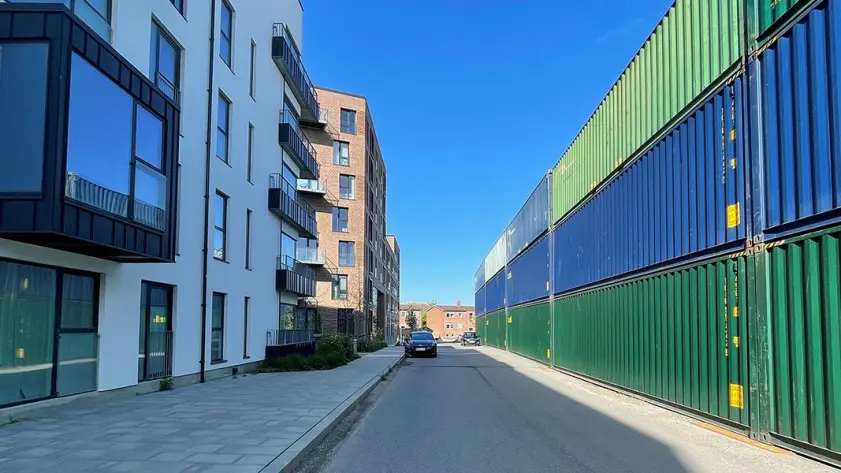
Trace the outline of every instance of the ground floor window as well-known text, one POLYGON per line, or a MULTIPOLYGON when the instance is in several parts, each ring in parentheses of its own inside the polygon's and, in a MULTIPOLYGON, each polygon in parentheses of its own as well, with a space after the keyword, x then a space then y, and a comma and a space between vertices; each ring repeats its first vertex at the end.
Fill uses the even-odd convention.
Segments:
POLYGON ((0 260, 0 406, 57 396, 62 396, 95 390, 97 381, 98 337, 97 333, 98 277, 91 274, 4 260, 0 260))
POLYGON ((224 331, 226 294, 214 292, 212 298, 212 322, 211 337, 211 362, 221 362, 224 358, 224 331))
POLYGON ((354 309, 338 309, 337 320, 338 325, 337 329, 337 333, 353 335, 355 333, 354 320, 354 309))
POLYGON ((164 378, 172 375, 172 345, 173 341, 172 322, 172 286, 144 281, 141 285, 140 326, 140 334, 138 358, 138 380, 143 381, 164 378))

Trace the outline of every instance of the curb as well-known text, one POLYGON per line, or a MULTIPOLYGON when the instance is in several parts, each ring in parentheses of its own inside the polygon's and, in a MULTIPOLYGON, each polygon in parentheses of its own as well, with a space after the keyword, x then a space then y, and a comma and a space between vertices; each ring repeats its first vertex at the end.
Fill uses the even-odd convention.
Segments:
POLYGON ((285 450, 270 463, 260 471, 267 473, 288 473, 292 471, 339 422, 343 419, 381 382, 381 378, 403 360, 406 356, 401 356, 379 372, 370 380, 320 421, 285 450))

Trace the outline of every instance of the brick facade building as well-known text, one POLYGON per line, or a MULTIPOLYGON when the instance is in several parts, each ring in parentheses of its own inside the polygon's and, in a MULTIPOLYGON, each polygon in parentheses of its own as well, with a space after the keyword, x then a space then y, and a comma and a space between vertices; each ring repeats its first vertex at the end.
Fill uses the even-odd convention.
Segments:
POLYGON ((436 338, 444 340, 455 340, 461 333, 475 330, 475 312, 473 306, 464 306, 459 302, 455 305, 442 305, 423 303, 408 303, 400 306, 400 329, 404 334, 409 330, 407 320, 413 312, 417 320, 417 328, 422 327, 422 315, 426 315, 427 328, 431 329, 436 338))

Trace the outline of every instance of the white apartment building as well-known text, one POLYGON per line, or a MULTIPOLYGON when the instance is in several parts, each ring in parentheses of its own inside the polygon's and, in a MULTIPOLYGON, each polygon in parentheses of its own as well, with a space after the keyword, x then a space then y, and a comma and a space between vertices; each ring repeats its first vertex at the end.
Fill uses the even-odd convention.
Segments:
POLYGON ((72 0, 0 2, 0 158, 0 407, 87 392, 120 389, 151 390, 159 378, 174 377, 187 382, 229 374, 264 359, 266 345, 307 336, 318 325, 317 312, 306 304, 316 289, 311 270, 294 260, 297 238, 317 236, 314 213, 297 193, 318 177, 317 161, 299 126, 319 127, 319 108, 315 92, 300 61, 303 6, 296 0, 72 0))

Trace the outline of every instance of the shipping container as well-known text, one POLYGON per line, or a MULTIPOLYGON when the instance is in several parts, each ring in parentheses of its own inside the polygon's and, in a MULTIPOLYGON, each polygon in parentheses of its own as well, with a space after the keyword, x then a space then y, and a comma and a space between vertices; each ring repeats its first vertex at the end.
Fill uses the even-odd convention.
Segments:
POLYGON ((767 325, 764 329, 768 347, 768 376, 769 398, 767 403, 770 432, 779 440, 790 443, 799 442, 841 453, 841 306, 841 265, 840 252, 841 229, 836 227, 785 242, 780 241, 767 244, 767 325))
POLYGON ((507 261, 510 261, 523 251, 549 228, 549 213, 550 203, 549 198, 550 174, 546 174, 542 179, 513 220, 507 230, 507 261))
POLYGON ((485 335, 479 334, 482 338, 482 343, 488 345, 504 349, 507 344, 506 332, 507 328, 505 310, 501 310, 489 314, 482 318, 479 323, 485 335))
POLYGON ((549 300, 541 303, 522 306, 508 310, 507 347, 511 351, 544 363, 549 363, 551 334, 550 305, 549 300))
POLYGON ((505 304, 505 288, 506 290, 505 278, 506 274, 504 270, 502 270, 490 279, 484 288, 485 294, 485 308, 486 312, 493 312, 503 308, 505 304))
POLYGON ((750 424, 751 392, 749 365, 751 347, 748 332, 748 319, 755 299, 750 282, 755 278, 753 258, 742 253, 554 300, 554 347, 552 361, 554 365, 642 394, 744 427, 750 424))
POLYGON ((837 221, 841 204, 841 110, 841 57, 838 50, 841 45, 841 7, 837 0, 832 0, 821 4, 768 47, 750 67, 753 116, 757 128, 752 134, 757 162, 752 166, 763 171, 758 176, 754 194, 761 198, 755 199, 756 233, 764 232, 767 239, 783 236, 804 227, 817 227, 837 221))
POLYGON ((734 68, 742 55, 741 24, 741 3, 737 0, 677 0, 628 66, 553 169, 553 185, 552 222, 558 221, 615 170, 647 143, 653 139, 708 89, 713 88, 734 68))
POLYGON ((769 39, 779 33, 780 28, 785 27, 787 21, 797 16, 798 13, 816 2, 811 0, 758 0, 748 2, 751 20, 750 23, 752 44, 753 48, 759 48, 769 39))
POLYGON ((637 160, 627 167, 581 207, 564 219, 554 230, 554 294, 559 293, 631 272, 705 252, 723 245, 741 246, 747 235, 748 216, 744 215, 748 177, 744 147, 746 137, 744 79, 737 78, 720 90, 637 160))
POLYGON ((507 268, 505 306, 510 307, 548 297, 550 288, 550 237, 546 235, 509 264, 507 268))
POLYGON ((474 276, 474 290, 477 291, 484 285, 486 281, 485 276, 485 271, 484 266, 485 262, 483 258, 478 269, 474 276))
POLYGON ((484 261, 485 280, 486 284, 490 281, 493 276, 503 269, 507 261, 507 231, 502 234, 491 249, 484 261))
POLYGON ((486 288, 484 285, 475 295, 475 311, 476 315, 484 315, 486 312, 486 288))

